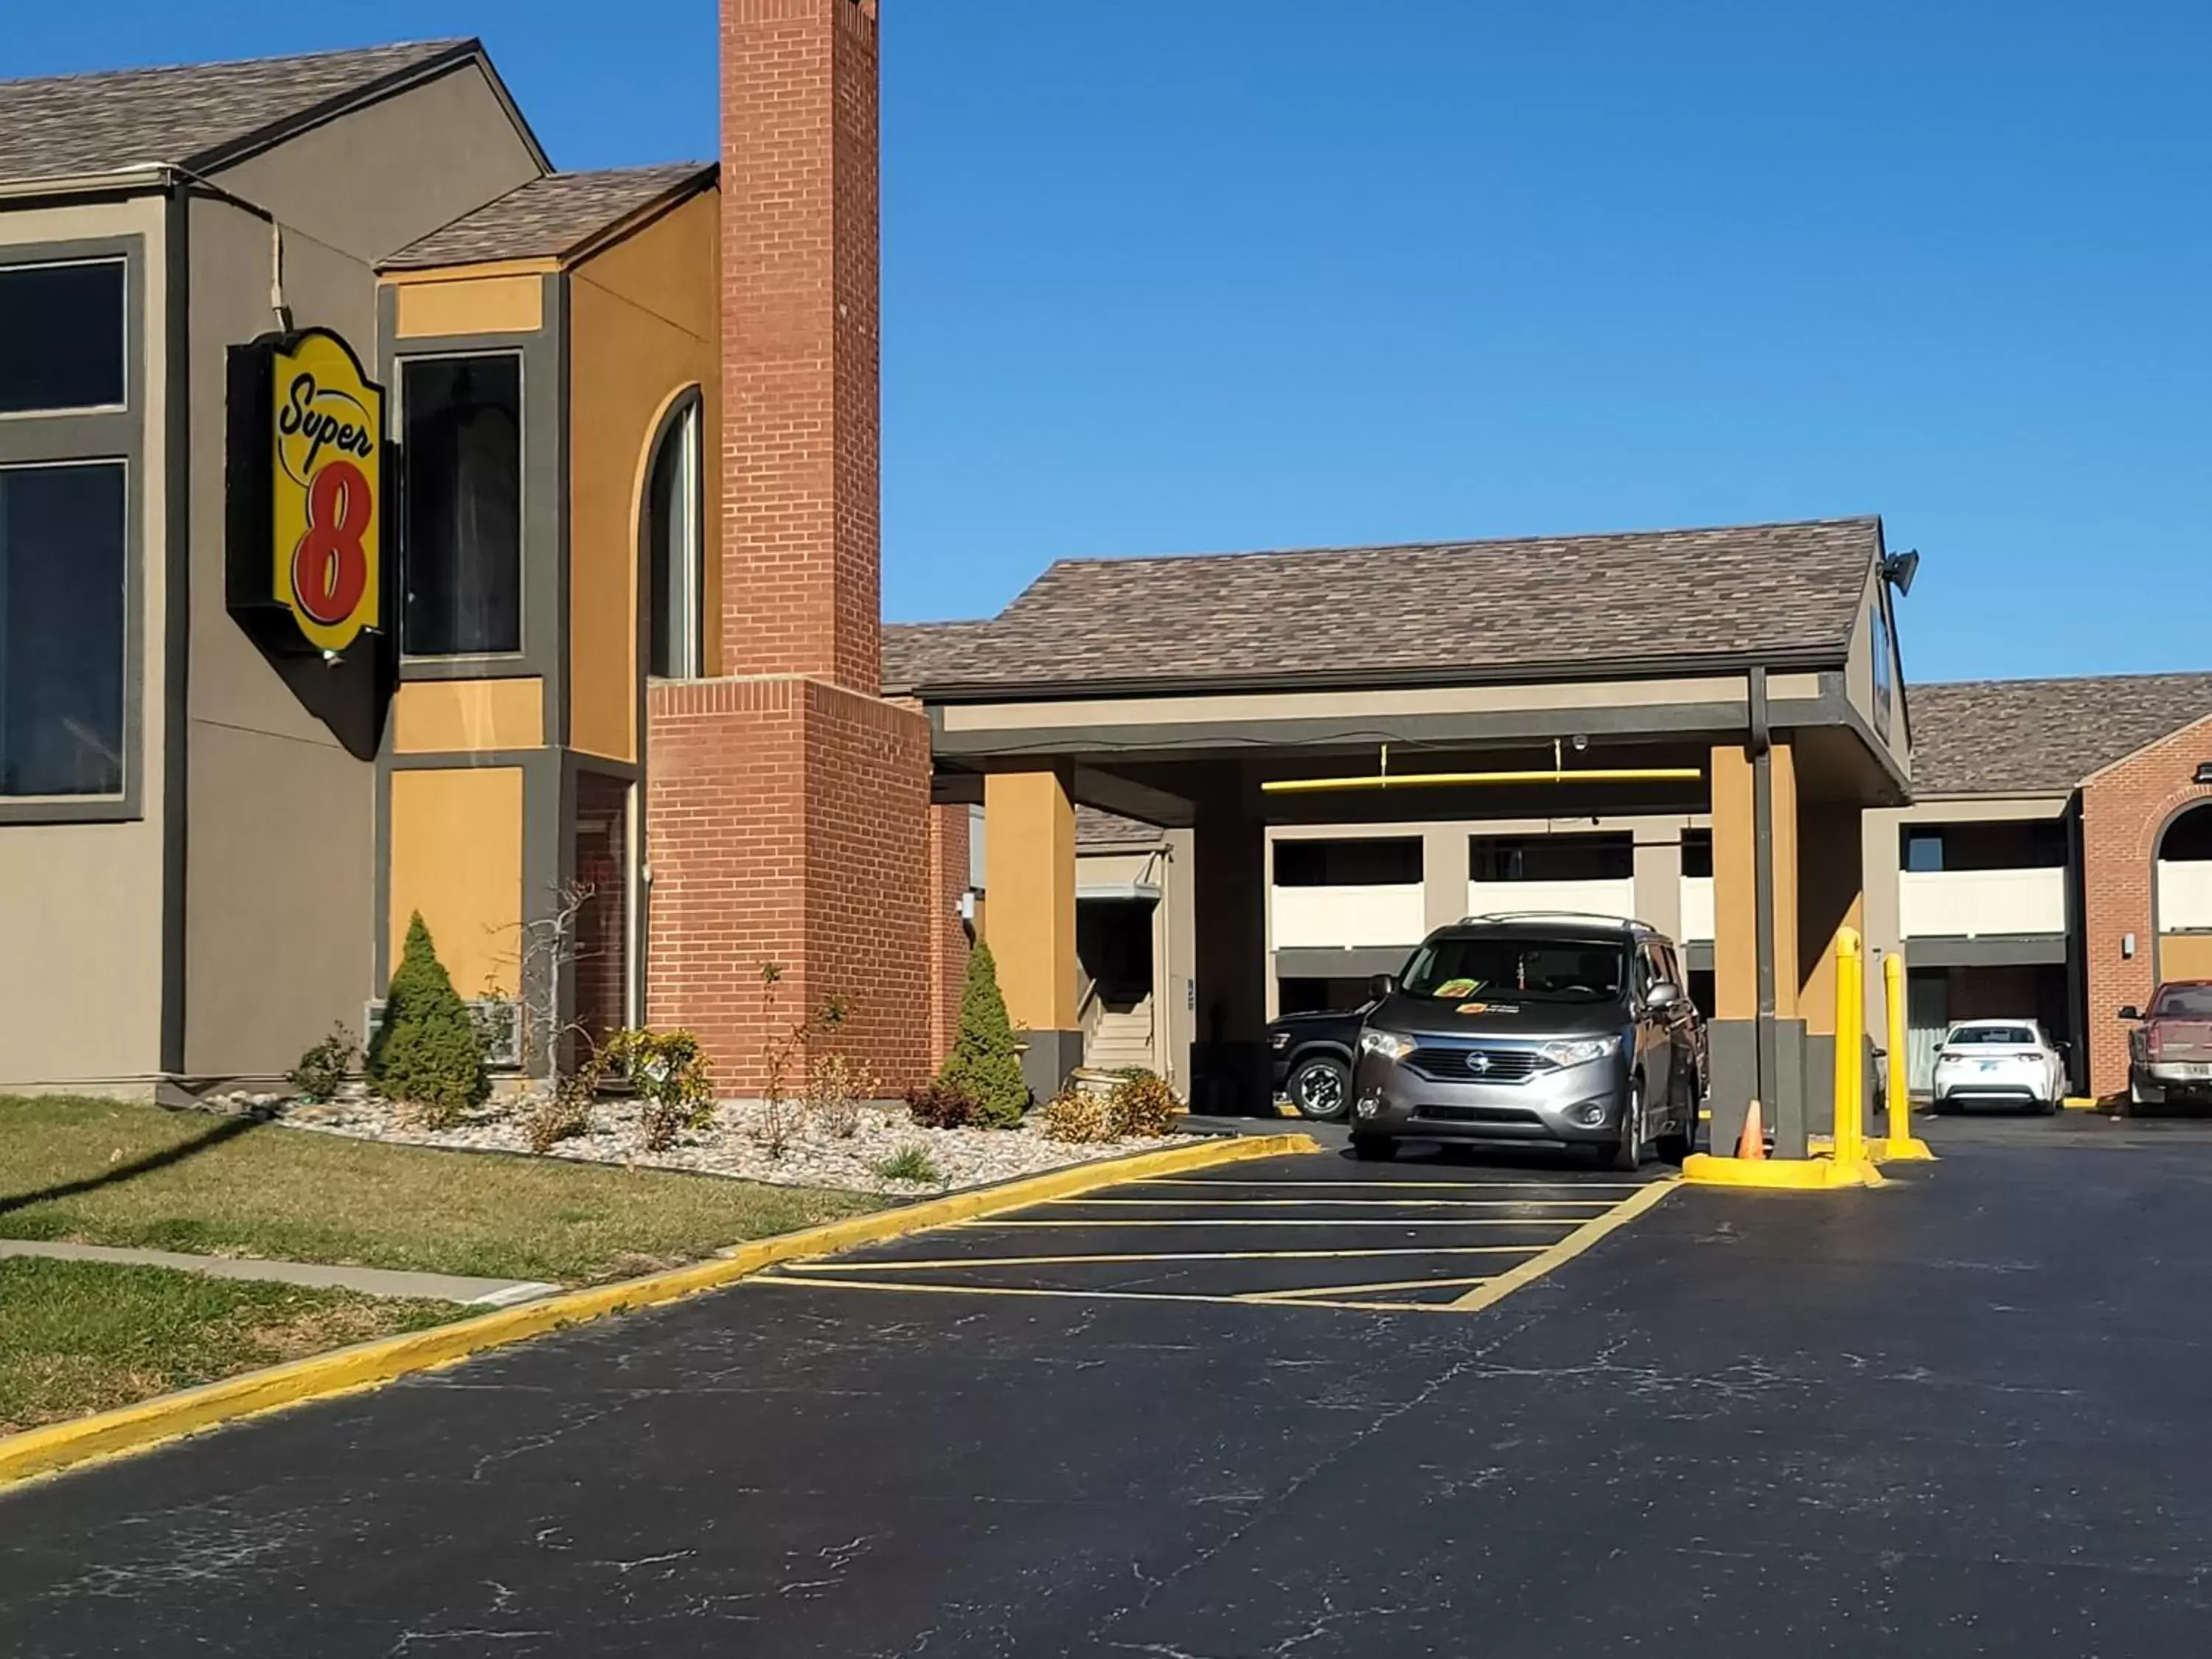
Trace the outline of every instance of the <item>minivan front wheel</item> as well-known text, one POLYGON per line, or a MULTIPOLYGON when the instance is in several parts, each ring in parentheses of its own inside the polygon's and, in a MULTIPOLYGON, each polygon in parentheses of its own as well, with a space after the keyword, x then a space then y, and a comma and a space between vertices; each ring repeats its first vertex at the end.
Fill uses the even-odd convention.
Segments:
POLYGON ((1615 1171, 1626 1173, 1638 1170, 1643 1164, 1646 1141, 1643 1085, 1641 1078, 1632 1079, 1626 1105, 1621 1115, 1619 1134, 1610 1161, 1610 1168, 1615 1171))

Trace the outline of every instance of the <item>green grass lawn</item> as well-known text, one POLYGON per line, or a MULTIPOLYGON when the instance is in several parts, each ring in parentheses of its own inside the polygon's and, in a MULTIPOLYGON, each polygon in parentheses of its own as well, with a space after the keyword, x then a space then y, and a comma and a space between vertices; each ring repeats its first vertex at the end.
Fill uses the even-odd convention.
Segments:
POLYGON ((579 1283, 623 1277, 708 1255, 720 1247, 880 1207, 871 1195, 514 1156, 471 1154, 359 1141, 246 1120, 105 1102, 0 1097, 0 1237, 579 1283))
POLYGON ((0 1259, 0 1435, 105 1409, 313 1352, 446 1322, 476 1311, 449 1304, 370 1297, 352 1292, 269 1283, 217 1279, 170 1269, 26 1258, 0 1259))

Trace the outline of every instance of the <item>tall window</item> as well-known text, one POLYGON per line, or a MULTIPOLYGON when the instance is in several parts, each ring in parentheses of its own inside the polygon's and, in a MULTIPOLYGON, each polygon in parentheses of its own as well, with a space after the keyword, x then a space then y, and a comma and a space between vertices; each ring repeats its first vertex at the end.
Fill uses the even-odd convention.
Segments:
POLYGON ((702 520, 700 402, 694 395, 665 423, 652 459, 644 504, 644 532, 650 580, 650 673, 661 678, 693 678, 703 672, 703 569, 702 520))
POLYGON ((125 702, 125 469, 120 461, 0 467, 0 797, 116 795, 123 791, 125 702))
POLYGON ((125 263, 118 258, 0 268, 0 414, 44 413, 118 407, 125 402, 125 263))
POLYGON ((574 1018, 595 1044, 629 1023, 631 904, 629 811, 630 785, 603 774, 583 772, 577 775, 573 848, 574 880, 590 892, 577 917, 574 1018))
POLYGON ((411 655, 430 656, 507 653, 521 648, 521 361, 512 354, 405 360, 401 386, 405 546, 404 650, 411 655))

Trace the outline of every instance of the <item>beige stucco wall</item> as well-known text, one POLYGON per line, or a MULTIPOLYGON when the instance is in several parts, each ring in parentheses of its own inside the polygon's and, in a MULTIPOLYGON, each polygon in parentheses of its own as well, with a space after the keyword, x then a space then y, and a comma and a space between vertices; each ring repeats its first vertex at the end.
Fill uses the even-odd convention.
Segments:
POLYGON ((529 180, 542 170, 483 70, 471 64, 296 137, 220 173, 222 185, 275 212, 289 227, 356 258, 373 263, 529 180))
MULTIPOLYGON (((640 509, 653 440, 667 410, 689 389, 700 387, 704 399, 701 419, 707 617, 719 614, 711 553, 717 524, 720 467, 714 465, 718 383, 717 277, 718 196, 708 191, 580 265, 568 277, 570 382, 569 517, 569 742, 577 750, 628 762, 638 760, 640 509)), ((706 629, 710 654, 717 630, 706 629)))
MULTIPOLYGON (((188 696, 185 919, 185 1027, 184 1071, 193 1078, 279 1075, 337 1022, 357 1030, 362 1000, 370 994, 374 855, 374 763, 352 756, 231 617, 223 602, 226 550, 226 349, 269 331, 270 228, 264 221, 224 202, 201 199, 191 208, 191 653, 188 696)), ((373 366, 376 331, 374 276, 368 265, 296 237, 287 244, 284 287, 295 325, 331 327, 373 366)), ((331 672, 312 663, 289 667, 311 683, 331 672)))
POLYGON ((165 204, 150 196, 127 203, 0 213, 0 242, 20 244, 137 235, 145 238, 144 311, 138 321, 144 360, 140 541, 144 645, 139 677, 144 817, 135 823, 0 826, 0 1090, 59 1086, 132 1092, 149 1091, 161 1066, 163 821, 162 684, 166 669, 161 620, 167 608, 164 422, 165 204))

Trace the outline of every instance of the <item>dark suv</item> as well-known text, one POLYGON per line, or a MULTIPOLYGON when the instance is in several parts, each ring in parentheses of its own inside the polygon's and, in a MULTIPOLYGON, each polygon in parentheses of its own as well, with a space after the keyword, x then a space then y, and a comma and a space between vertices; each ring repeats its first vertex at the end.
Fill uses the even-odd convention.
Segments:
POLYGON ((1595 1149, 1616 1170, 1637 1170, 1651 1147, 1676 1162, 1691 1151, 1707 1077, 1704 1025, 1687 996, 1674 945, 1645 923, 1540 912, 1474 917, 1431 935, 1408 963, 1401 981, 1379 978, 1358 1036, 1352 1079, 1352 1146, 1360 1158, 1389 1158, 1401 1139, 1560 1144, 1595 1149))

